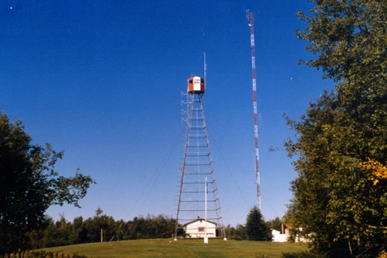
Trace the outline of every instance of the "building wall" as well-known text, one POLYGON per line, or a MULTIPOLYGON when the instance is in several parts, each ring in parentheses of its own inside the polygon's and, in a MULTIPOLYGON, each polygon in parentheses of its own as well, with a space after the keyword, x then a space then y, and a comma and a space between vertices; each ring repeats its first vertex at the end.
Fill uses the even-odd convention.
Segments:
MULTIPOLYGON (((271 231, 272 235, 272 241, 275 242, 287 242, 290 236, 290 233, 288 229, 286 228, 284 233, 281 233, 280 231, 272 229, 271 231)), ((305 243, 309 242, 309 240, 304 238, 305 237, 299 237, 301 236, 297 235, 294 241, 296 242, 300 242, 305 243)), ((302 231, 302 228, 299 228, 300 231, 302 231)))
MULTIPOLYGON (((186 233, 186 237, 195 238, 204 238, 206 231, 206 222, 203 220, 199 220, 191 223, 186 224, 185 233, 186 233)), ((207 235, 209 238, 214 237, 216 237, 216 224, 211 222, 207 222, 207 235)))
POLYGON ((287 241, 289 234, 286 234, 287 232, 288 233, 286 229, 285 231, 286 233, 284 234, 281 234, 281 232, 277 230, 272 229, 271 234, 272 232, 272 242, 287 242, 287 241))

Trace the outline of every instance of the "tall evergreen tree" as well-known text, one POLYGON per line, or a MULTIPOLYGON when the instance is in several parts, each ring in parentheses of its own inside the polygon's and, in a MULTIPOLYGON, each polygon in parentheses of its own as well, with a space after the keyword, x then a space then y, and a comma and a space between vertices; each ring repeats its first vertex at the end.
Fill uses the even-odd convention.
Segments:
POLYGON ((248 240, 255 241, 262 241, 269 240, 269 232, 265 222, 261 213, 255 206, 253 209, 251 209, 247 217, 246 224, 245 229, 246 227, 246 231, 248 238, 248 240))

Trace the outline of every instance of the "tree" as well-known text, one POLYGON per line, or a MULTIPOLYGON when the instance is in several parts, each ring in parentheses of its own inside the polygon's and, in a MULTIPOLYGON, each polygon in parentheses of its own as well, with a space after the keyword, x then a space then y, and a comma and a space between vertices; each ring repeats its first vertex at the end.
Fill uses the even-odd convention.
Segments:
POLYGON ((68 245, 71 243, 69 239, 69 238, 71 231, 71 223, 67 222, 64 216, 62 214, 60 219, 61 220, 59 220, 55 222, 51 219, 49 226, 45 229, 45 233, 43 241, 44 241, 44 247, 50 247, 68 245))
POLYGON ((70 242, 71 244, 75 244, 84 243, 86 240, 86 233, 84 228, 84 224, 83 217, 81 216, 74 218, 72 225, 72 230, 70 236, 71 234, 70 242))
POLYGON ((257 241, 264 241, 270 239, 269 235, 269 231, 267 227, 266 226, 265 222, 261 213, 255 206, 253 209, 251 209, 247 217, 246 224, 245 229, 246 227, 246 231, 248 238, 248 240, 257 241))
POLYGON ((287 117, 288 123, 296 132, 296 140, 288 140, 285 145, 290 156, 297 155, 297 160, 293 163, 299 176, 292 182, 291 189, 294 195, 285 219, 296 228, 303 228, 303 233, 311 236, 312 244, 315 249, 330 256, 346 256, 367 255, 374 257, 387 247, 387 191, 386 169, 387 159, 387 36, 387 6, 384 1, 372 0, 335 0, 329 1, 311 0, 315 5, 310 14, 301 13, 297 15, 309 25, 304 31, 296 31, 299 38, 308 41, 307 50, 317 55, 316 59, 302 62, 308 65, 323 70, 325 78, 329 78, 336 82, 335 92, 325 91, 315 102, 311 102, 306 114, 297 122, 287 117))
POLYGON ((26 133, 21 121, 10 122, 8 117, 4 113, 0 112, 0 169, 1 173, 0 178, 0 255, 18 250, 24 250, 27 248, 28 238, 27 233, 42 226, 45 221, 45 217, 44 213, 49 206, 57 204, 62 205, 65 203, 73 204, 79 208, 78 201, 86 195, 88 187, 94 182, 90 176, 84 176, 77 171, 74 177, 67 178, 60 176, 55 170, 55 165, 58 159, 62 158, 64 152, 55 152, 48 143, 45 147, 31 144, 32 138, 26 133))
POLYGON ((233 237, 230 239, 239 240, 247 240, 248 238, 246 230, 246 227, 243 225, 237 224, 233 237))
POLYGON ((268 229, 274 229, 280 231, 282 230, 282 224, 283 224, 280 218, 278 217, 277 217, 273 220, 266 221, 266 225, 268 229))
POLYGON ((116 236, 116 232, 121 222, 117 222, 110 216, 102 215, 103 211, 99 208, 98 208, 94 217, 93 218, 89 218, 83 222, 80 234, 81 232, 81 238, 82 242, 101 242, 112 241, 116 236))

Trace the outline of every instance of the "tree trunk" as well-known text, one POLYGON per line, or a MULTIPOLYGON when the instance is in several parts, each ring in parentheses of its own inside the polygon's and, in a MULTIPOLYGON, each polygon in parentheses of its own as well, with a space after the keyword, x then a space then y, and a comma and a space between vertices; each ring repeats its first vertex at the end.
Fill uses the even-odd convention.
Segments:
POLYGON ((349 240, 348 241, 349 250, 352 257, 353 254, 351 244, 349 240))

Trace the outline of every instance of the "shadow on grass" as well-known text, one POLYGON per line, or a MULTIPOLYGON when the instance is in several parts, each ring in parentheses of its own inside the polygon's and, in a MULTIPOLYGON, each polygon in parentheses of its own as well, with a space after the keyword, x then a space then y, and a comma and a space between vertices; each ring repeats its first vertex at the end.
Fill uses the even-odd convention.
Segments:
POLYGON ((327 256, 320 254, 315 254, 317 253, 302 251, 304 252, 287 253, 283 253, 282 256, 284 258, 326 258, 327 256))

